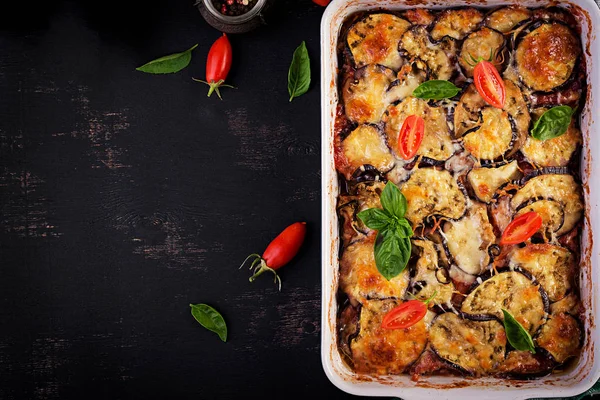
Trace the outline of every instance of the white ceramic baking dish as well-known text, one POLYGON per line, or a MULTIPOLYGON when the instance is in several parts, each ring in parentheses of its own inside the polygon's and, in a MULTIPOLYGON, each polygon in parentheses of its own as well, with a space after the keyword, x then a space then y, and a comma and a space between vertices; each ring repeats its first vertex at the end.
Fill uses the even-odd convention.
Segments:
MULTIPOLYGON (((527 399, 541 397, 563 397, 577 395, 589 389, 600 377, 600 333, 595 321, 600 312, 599 284, 600 280, 600 234, 592 235, 600 230, 600 141, 600 120, 595 120, 590 110, 600 110, 600 44, 594 29, 600 25, 600 11, 593 0, 576 0, 565 2, 551 2, 555 5, 570 8, 581 24, 588 83, 587 101, 582 113, 581 124, 584 140, 583 160, 581 165, 586 205, 586 214, 582 239, 582 253, 580 283, 582 300, 586 310, 585 342, 581 356, 570 370, 535 380, 523 381, 495 379, 474 379, 455 377, 423 377, 417 382, 412 382, 409 376, 393 376, 381 378, 371 378, 355 374, 343 362, 338 351, 336 329, 336 293, 338 285, 338 222, 335 208, 338 191, 338 182, 334 165, 333 138, 337 92, 337 62, 336 45, 341 24, 347 16, 359 11, 381 9, 399 10, 416 7, 443 8, 466 5, 490 8, 511 3, 499 0, 478 1, 390 0, 333 0, 323 15, 321 26, 322 165, 322 334, 321 347, 323 368, 332 383, 342 390, 356 395, 400 397, 405 400, 420 399, 527 399)), ((530 7, 546 6, 550 2, 531 0, 518 3, 530 7)))

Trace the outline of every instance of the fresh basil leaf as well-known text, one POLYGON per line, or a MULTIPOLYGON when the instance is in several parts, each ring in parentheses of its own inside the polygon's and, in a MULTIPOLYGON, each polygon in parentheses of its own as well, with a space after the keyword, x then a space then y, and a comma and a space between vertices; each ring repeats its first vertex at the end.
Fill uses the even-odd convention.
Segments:
POLYGON ((395 231, 397 236, 401 238, 408 238, 412 237, 414 233, 410 224, 405 218, 400 218, 402 219, 398 219, 398 221, 395 226, 395 231))
POLYGON ((419 85, 413 92, 413 96, 418 98, 425 99, 442 100, 440 99, 450 98, 455 96, 459 93, 461 89, 457 87, 452 83, 448 81, 444 80, 429 80, 419 85))
POLYGON ((196 320, 198 322, 205 328, 213 332, 217 333, 220 338, 223 342, 226 342, 227 336, 227 326, 221 314, 213 308, 205 304, 190 304, 191 309, 191 313, 196 320))
POLYGON ((378 208, 371 208, 360 212, 357 215, 358 217, 368 228, 379 231, 385 229, 389 225, 390 221, 390 216, 384 211, 378 208))
POLYGON ((177 72, 188 66, 191 60, 191 52, 199 45, 196 44, 186 51, 165 56, 159 58, 151 61, 135 69, 146 73, 157 74, 164 74, 177 72))
POLYGON ((525 351, 530 351, 535 355, 535 346, 532 339, 530 335, 520 323, 506 310, 502 309, 504 316, 504 325, 507 337, 509 342, 515 349, 525 351))
POLYGON ((406 199, 399 189, 395 184, 390 181, 388 181, 380 197, 380 201, 383 208, 386 211, 390 214, 399 218, 403 218, 407 208, 407 203, 406 199))
POLYGON ((562 135, 568 130, 574 110, 570 107, 565 105, 554 107, 544 112, 539 119, 535 122, 531 132, 532 137, 539 140, 547 140, 555 138, 562 135))
POLYGON ((389 280, 400 274, 406 267, 410 254, 410 238, 400 238, 396 235, 388 231, 383 235, 379 233, 375 242, 374 252, 377 269, 387 280, 389 280))
POLYGON ((309 57, 305 42, 303 40, 299 47, 294 51, 292 61, 288 73, 288 90, 290 97, 290 102, 295 98, 307 92, 309 88, 311 80, 310 60, 309 57))

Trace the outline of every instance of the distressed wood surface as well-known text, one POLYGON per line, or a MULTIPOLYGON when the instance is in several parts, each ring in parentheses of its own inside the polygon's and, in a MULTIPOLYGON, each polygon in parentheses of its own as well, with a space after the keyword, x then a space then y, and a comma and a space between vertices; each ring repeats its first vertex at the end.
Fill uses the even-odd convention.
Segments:
POLYGON ((106 0, 78 4, 65 1, 17 2, 18 10, 0 14, 0 328, 0 399, 206 399, 300 397, 355 398, 336 389, 324 375, 320 358, 320 155, 319 24, 323 10, 308 0, 276 0, 269 25, 248 34, 231 36, 235 63, 228 80, 238 89, 222 89, 224 101, 206 97, 207 87, 192 81, 192 77, 203 78, 205 55, 219 33, 203 20, 191 1, 163 1, 124 9, 125 2, 106 0), (246 255, 261 251, 282 228, 299 219, 308 222, 308 236, 298 257, 280 272, 284 287, 279 293, 268 275, 250 284, 248 271, 237 268, 246 255), (312 62, 312 84, 308 93, 288 103, 287 74, 292 52, 305 39, 312 62), (174 75, 156 76, 137 72, 134 68, 157 57, 188 48, 198 42, 190 67, 174 75), (190 315, 188 303, 209 303, 223 314, 229 326, 228 343, 200 327, 190 315))

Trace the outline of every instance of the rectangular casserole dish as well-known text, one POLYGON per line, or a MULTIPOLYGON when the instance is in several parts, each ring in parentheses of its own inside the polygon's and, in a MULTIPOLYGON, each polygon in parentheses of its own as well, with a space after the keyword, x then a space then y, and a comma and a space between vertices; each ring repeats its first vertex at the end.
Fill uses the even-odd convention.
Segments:
MULTIPOLYGON (((418 7, 437 9, 468 5, 491 8, 512 3, 498 0, 439 2, 431 0, 406 1, 382 0, 334 0, 327 8, 322 19, 321 30, 322 162, 322 310, 321 351, 323 367, 327 376, 338 388, 349 393, 366 396, 395 396, 406 400, 431 398, 450 399, 474 399, 483 395, 489 399, 526 399, 540 397, 563 397, 577 395, 590 388, 600 378, 600 350, 595 346, 599 336, 595 319, 600 310, 598 287, 600 276, 600 246, 594 243, 594 232, 600 232, 600 185, 594 185, 593 176, 600 174, 600 144, 598 140, 592 141, 592 137, 600 135, 600 123, 593 119, 592 110, 597 109, 600 96, 600 45, 593 29, 600 21, 600 11, 593 0, 578 0, 551 4, 569 8, 579 21, 586 65, 588 87, 586 103, 581 115, 581 128, 584 140, 581 169, 586 207, 582 237, 581 273, 579 277, 581 297, 585 310, 585 340, 581 355, 568 370, 531 381, 490 378, 470 378, 443 376, 424 376, 417 382, 412 381, 409 375, 382 377, 370 377, 356 374, 344 364, 338 350, 336 323, 337 307, 339 232, 336 208, 338 192, 338 180, 334 162, 333 138, 337 99, 337 40, 343 21, 351 14, 362 11, 383 9, 396 10, 418 7)), ((518 3, 527 7, 547 6, 550 2, 533 0, 518 3)))

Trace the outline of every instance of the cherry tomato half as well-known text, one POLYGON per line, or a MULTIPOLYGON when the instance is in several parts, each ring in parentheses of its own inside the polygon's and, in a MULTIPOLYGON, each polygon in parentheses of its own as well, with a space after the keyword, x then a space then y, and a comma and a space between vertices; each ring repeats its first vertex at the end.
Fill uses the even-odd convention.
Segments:
POLYGON ((403 159, 407 160, 415 156, 422 142, 424 134, 424 119, 416 115, 409 115, 404 121, 399 133, 398 142, 398 150, 400 155, 403 159))
POLYGON ((487 103, 497 108, 503 108, 505 101, 505 85, 499 73, 494 64, 489 61, 481 60, 476 64, 473 72, 474 74, 474 83, 478 92, 487 103))
POLYGON ((332 1, 330 0, 313 0, 313 2, 321 6, 325 7, 332 1))
POLYGON ((415 324, 425 316, 427 311, 427 304, 418 300, 411 300, 397 306, 387 313, 384 317, 381 325, 383 329, 405 329, 415 324))
POLYGON ((541 227, 543 222, 541 216, 537 213, 532 211, 521 215, 509 223, 502 235, 500 243, 501 245, 522 243, 534 235, 541 227))

